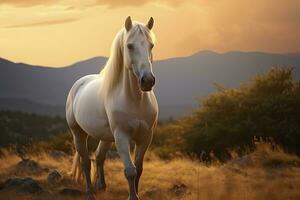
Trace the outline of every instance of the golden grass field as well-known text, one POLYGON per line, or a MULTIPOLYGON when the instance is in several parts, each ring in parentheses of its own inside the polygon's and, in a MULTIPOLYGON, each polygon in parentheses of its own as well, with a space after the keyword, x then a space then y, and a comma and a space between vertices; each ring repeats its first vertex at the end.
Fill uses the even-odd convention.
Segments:
MULTIPOLYGON (((161 160, 149 153, 144 166, 144 171, 141 179, 139 196, 143 200, 148 200, 152 199, 157 200, 171 199, 194 200, 248 200, 252 199, 263 200, 267 199, 282 200, 295 200, 300 199, 300 161, 299 157, 287 154, 280 150, 271 150, 270 145, 266 144, 260 144, 254 152, 242 157, 237 157, 226 163, 220 163, 216 161, 212 164, 206 164, 186 158, 179 158, 166 161, 161 160)), ((71 157, 60 159, 54 159, 46 154, 42 154, 38 156, 32 156, 31 159, 37 161, 41 166, 60 171, 63 176, 63 180, 57 184, 51 184, 47 182, 47 172, 28 171, 17 168, 17 164, 21 159, 14 154, 5 152, 6 155, 0 159, 0 183, 9 178, 20 177, 31 177, 36 180, 47 193, 35 194, 29 194, 17 192, 14 190, 0 190, 0 199, 7 200, 44 199, 48 200, 69 199, 85 199, 85 196, 73 197, 59 196, 58 191, 64 187, 75 188, 84 191, 84 184, 77 184, 73 182, 68 174, 71 166, 71 157)), ((115 160, 107 160, 105 164, 107 188, 105 192, 97 193, 96 199, 111 200, 118 200, 127 199, 128 196, 126 179, 123 175, 123 169, 121 161, 117 159, 115 160)))

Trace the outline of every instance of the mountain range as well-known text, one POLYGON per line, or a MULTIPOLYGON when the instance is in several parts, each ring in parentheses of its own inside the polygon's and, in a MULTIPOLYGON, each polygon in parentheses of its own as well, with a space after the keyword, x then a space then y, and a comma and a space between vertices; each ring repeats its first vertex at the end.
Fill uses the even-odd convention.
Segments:
MULTIPOLYGON (((242 83, 251 79, 257 74, 266 72, 272 67, 294 67, 295 71, 295 79, 300 77, 300 54, 278 54, 259 52, 246 52, 234 51, 223 53, 218 53, 211 51, 200 51, 190 56, 158 60, 153 63, 153 70, 157 81, 155 89, 160 108, 160 119, 167 119, 171 117, 177 118, 182 116, 193 110, 198 105, 199 100, 215 91, 214 83, 218 83, 226 87, 237 87, 242 83)), ((60 68, 56 68, 49 66, 36 66, 23 63, 15 63, 0 57, 0 110, 19 110, 27 112, 50 115, 64 115, 64 106, 68 92, 73 83, 79 78, 85 75, 95 73, 99 73, 108 58, 104 57, 95 57, 60 68)))

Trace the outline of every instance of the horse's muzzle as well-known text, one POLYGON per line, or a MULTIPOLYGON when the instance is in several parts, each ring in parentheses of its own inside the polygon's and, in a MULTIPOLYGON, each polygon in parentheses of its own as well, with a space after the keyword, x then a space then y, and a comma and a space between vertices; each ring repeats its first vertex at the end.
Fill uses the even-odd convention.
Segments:
POLYGON ((155 78, 151 73, 150 75, 146 75, 142 76, 142 79, 141 77, 140 82, 141 90, 145 92, 150 91, 151 91, 153 86, 154 86, 155 82, 155 78))

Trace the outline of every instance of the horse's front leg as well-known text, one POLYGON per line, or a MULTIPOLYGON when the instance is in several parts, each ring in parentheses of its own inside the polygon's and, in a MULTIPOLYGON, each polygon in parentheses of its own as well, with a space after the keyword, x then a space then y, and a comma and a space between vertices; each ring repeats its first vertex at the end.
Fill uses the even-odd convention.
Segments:
POLYGON ((117 128, 114 133, 116 147, 120 157, 124 165, 124 173, 129 185, 129 200, 139 200, 139 198, 136 192, 135 183, 135 181, 137 174, 136 168, 131 159, 130 154, 130 139, 129 134, 125 133, 125 132, 118 128, 117 128))
POLYGON ((150 133, 145 134, 147 135, 142 135, 141 133, 141 136, 144 136, 138 141, 137 141, 135 149, 135 156, 134 161, 136 168, 137 172, 137 176, 135 180, 136 193, 138 193, 138 191, 139 181, 142 174, 143 168, 143 162, 145 153, 147 150, 149 145, 150 145, 152 138, 152 132, 150 133))

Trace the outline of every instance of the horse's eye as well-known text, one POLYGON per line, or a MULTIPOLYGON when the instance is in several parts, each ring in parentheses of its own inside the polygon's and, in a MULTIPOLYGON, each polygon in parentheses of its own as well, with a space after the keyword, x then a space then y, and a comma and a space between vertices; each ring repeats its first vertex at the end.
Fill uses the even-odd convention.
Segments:
POLYGON ((130 50, 133 50, 134 49, 134 45, 132 44, 127 44, 127 48, 130 50))

